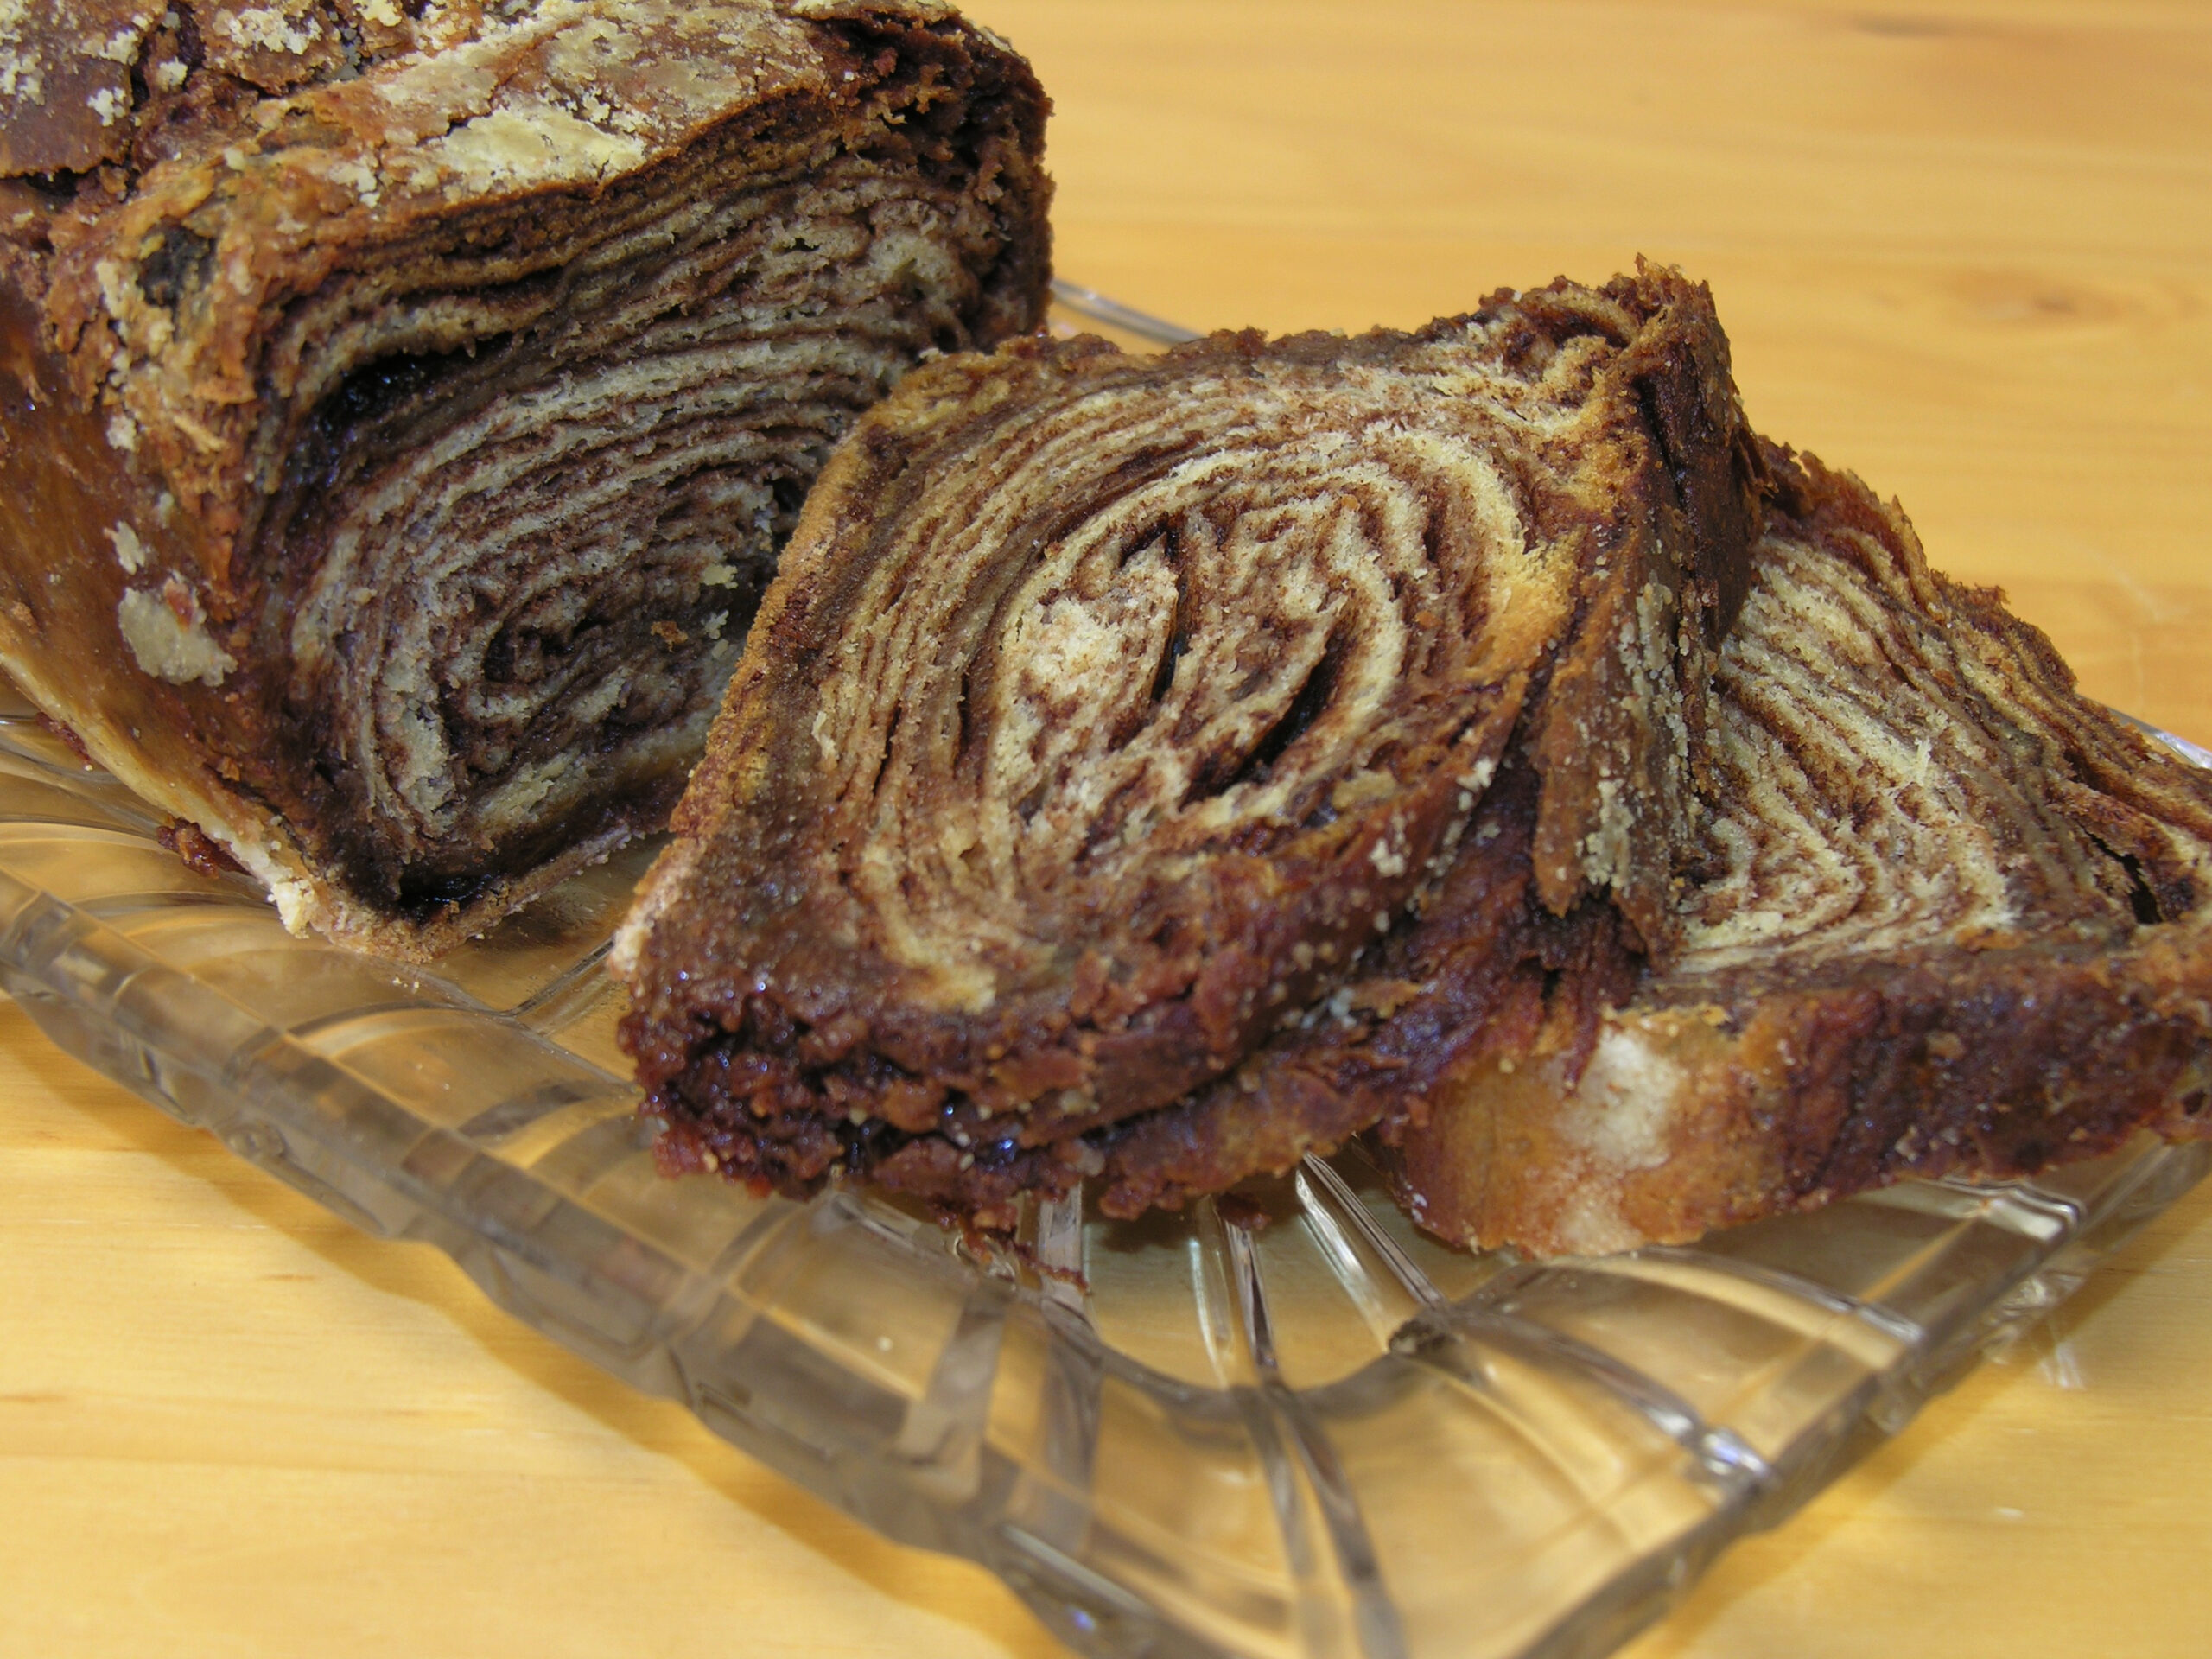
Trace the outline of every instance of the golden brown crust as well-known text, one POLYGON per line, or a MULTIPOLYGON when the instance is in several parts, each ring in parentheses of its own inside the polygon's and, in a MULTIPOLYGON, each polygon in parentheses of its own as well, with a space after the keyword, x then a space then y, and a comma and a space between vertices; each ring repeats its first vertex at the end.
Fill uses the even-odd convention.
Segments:
POLYGON ((1715 868, 1687 899, 1684 951, 1605 1016, 1587 1058, 1569 1057, 1554 1039, 1494 1038, 1434 1099, 1427 1117, 1394 1127, 1401 1190, 1422 1224, 1454 1241, 1548 1253, 1615 1250, 1798 1209, 1916 1174, 2004 1179, 2107 1150, 2145 1127, 2177 1137, 2212 1132, 2212 779, 2082 697, 2046 639, 2003 609, 2000 594, 1965 588, 1929 570, 1908 523, 1853 479, 1775 452, 1776 510, 1759 551, 1759 583, 1724 657, 1716 764, 1726 807, 1714 826, 1715 868))
POLYGON ((91 63, 124 65, 128 95, 95 138, 26 126, 0 185, 0 318, 11 403, 0 579, 0 659, 119 775, 223 842, 276 893, 289 922, 410 955, 441 950, 665 814, 810 475, 851 418, 919 356, 1035 326, 1049 283, 1041 91, 1005 46, 926 0, 543 1, 525 6, 185 5, 126 16, 73 1, 0 37, 0 99, 91 63))

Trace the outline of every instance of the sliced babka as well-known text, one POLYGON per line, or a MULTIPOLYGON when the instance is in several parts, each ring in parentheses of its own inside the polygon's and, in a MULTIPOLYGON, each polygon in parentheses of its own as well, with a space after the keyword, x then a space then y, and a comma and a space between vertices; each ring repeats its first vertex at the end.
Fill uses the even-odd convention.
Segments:
POLYGON ((2212 774, 2083 696, 2044 636, 2006 612, 1999 595, 1932 573, 1907 519, 1851 478, 1776 449, 1768 455, 1773 493, 1751 594, 1722 655, 1713 740, 1708 868, 1679 900, 1680 948, 1596 1018, 1532 965, 1452 1077, 1389 1126, 1402 1193, 1422 1224, 1452 1240, 1546 1253, 1610 1251, 1804 1207, 1910 1175, 2007 1178, 2110 1149, 2142 1128, 2191 1138, 2212 1130, 2212 774))
POLYGON ((822 477, 766 601, 664 855, 615 947, 633 1002, 625 1029, 674 1166, 708 1166, 804 1192, 840 1170, 925 1197, 987 1226, 1008 1220, 1014 1195, 1103 1175, 1110 1212, 1177 1201, 1345 1139, 1451 1066, 1523 951, 1580 953, 1591 985, 1627 984, 1641 960, 1671 960, 1681 926, 1674 883, 1697 855, 1715 649, 1744 593, 1758 472, 1707 293, 1675 272, 1649 268, 1593 291, 1562 282, 1406 334, 1217 337, 1151 358, 1093 341, 1019 344, 923 369, 860 424, 822 477))

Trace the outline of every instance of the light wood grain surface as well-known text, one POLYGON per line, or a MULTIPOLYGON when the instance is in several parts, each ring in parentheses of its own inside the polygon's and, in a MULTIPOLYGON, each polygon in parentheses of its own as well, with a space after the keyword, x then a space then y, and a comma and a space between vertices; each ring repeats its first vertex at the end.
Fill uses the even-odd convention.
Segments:
MULTIPOLYGON (((1059 105, 1051 138, 1062 271, 1191 324, 1358 328, 1464 309, 1495 286, 1606 275, 1643 252, 1713 283, 1754 421, 1902 498, 1940 566, 2005 587, 2104 698, 2203 742, 2212 740, 2212 11, 2204 4, 1455 3, 1451 0, 977 0, 976 13, 1031 54, 1059 105)), ((440 1255, 370 1241, 51 1050, 13 1007, 0 1008, 0 1654, 1048 1655, 1057 1650, 1010 1595, 975 1568, 891 1547, 720 1446, 676 1408, 632 1395, 496 1312, 440 1255)), ((2212 1190, 2171 1210, 2005 1363, 1986 1365, 1779 1532, 1746 1541, 1632 1651, 1635 1659, 2205 1654, 2212 1641, 2212 1190)))

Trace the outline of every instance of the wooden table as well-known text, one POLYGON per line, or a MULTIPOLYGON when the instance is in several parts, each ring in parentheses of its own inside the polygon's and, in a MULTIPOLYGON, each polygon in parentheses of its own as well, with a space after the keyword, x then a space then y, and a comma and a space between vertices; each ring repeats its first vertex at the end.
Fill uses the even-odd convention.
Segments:
MULTIPOLYGON (((1060 105, 1052 139, 1063 272, 1193 325, 1357 327, 1463 309, 1495 285, 1607 275, 1642 253, 1679 263, 1713 284, 1753 418, 1903 498, 1940 566, 2005 587, 2104 698, 2203 742, 2212 732, 2212 8, 2153 3, 1476 4, 1444 0, 978 0, 977 13, 1031 53, 1060 105)), ((369 1241, 50 1050, 14 1008, 0 1008, 0 1654, 143 1654, 1050 1655, 1040 1627, 980 1570, 891 1547, 721 1446, 676 1408, 631 1395, 494 1310, 439 1255, 369 1241)), ((1986 1366, 1783 1529, 1735 1550, 1635 1657, 2204 1654, 2212 1627, 2212 1189, 2179 1204, 2005 1363, 1986 1366)))

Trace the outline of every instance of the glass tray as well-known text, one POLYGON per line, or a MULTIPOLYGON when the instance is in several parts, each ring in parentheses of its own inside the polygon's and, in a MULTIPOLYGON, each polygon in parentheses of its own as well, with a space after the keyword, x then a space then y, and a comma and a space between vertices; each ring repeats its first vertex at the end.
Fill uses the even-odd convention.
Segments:
MULTIPOLYGON (((1649 1623, 1734 1537, 1778 1521, 1975 1359, 2055 1306, 2101 1256, 2204 1174, 2212 1147, 2141 1145, 2026 1185, 1916 1184, 1679 1248, 1538 1265, 1446 1249, 1412 1230, 1357 1149, 1254 1192, 1254 1202, 1116 1224, 1084 1215, 1078 1199, 1039 1206, 1024 1224, 1045 1273, 974 1257, 931 1222, 862 1192, 760 1201, 717 1180, 659 1179, 613 1032, 620 995, 600 963, 649 847, 592 871, 427 972, 288 937, 251 880, 197 876, 156 842, 159 822, 115 781, 86 768, 9 692, 0 702, 0 983, 60 1046, 373 1234, 436 1244, 505 1308, 637 1388, 684 1401, 714 1431, 895 1539, 973 1558, 999 1574, 1070 1645, 1088 1654, 1592 1659, 1649 1623)), ((1166 326, 1118 310, 1099 319, 1155 338, 1166 326)))

